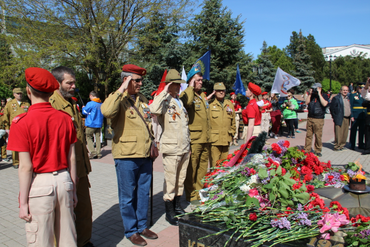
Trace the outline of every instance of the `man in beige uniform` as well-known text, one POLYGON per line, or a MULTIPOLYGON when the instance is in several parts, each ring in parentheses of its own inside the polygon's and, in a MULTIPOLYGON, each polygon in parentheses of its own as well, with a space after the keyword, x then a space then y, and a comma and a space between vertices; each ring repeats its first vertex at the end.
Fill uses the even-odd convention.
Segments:
POLYGON ((185 213, 180 204, 180 199, 183 193, 184 183, 185 178, 190 156, 190 135, 188 127, 188 114, 181 101, 179 100, 178 95, 182 83, 184 83, 178 71, 171 69, 168 73, 165 80, 167 84, 163 91, 159 95, 154 98, 153 102, 150 106, 151 113, 157 115, 158 121, 162 128, 162 134, 160 140, 160 149, 163 157, 164 173, 163 200, 165 201, 166 213, 166 220, 173 225, 177 225, 178 221, 175 215, 185 213))
POLYGON ((75 143, 76 163, 78 181, 77 186, 77 193, 78 203, 74 210, 76 217, 77 247, 90 247, 94 245, 90 242, 92 230, 92 208, 89 190, 90 186, 88 175, 91 171, 91 166, 86 146, 86 140, 82 120, 75 101, 70 98, 74 96, 75 85, 76 81, 74 71, 68 67, 60 66, 51 71, 54 77, 56 78, 60 85, 59 89, 55 91, 49 100, 53 108, 64 111, 71 116, 77 133, 77 142, 75 143))
POLYGON ((209 118, 209 105, 205 95, 201 90, 203 81, 203 77, 198 68, 194 67, 189 72, 187 77, 189 84, 188 88, 181 93, 180 98, 189 114, 189 126, 191 142, 191 156, 187 171, 187 175, 185 181, 186 200, 195 203, 199 203, 200 198, 199 194, 199 190, 203 188, 203 184, 201 181, 207 172, 210 149, 209 118))
POLYGON ((214 101, 210 103, 210 117, 211 139, 211 149, 210 162, 211 166, 215 166, 218 160, 226 159, 229 152, 229 146, 232 141, 234 135, 236 130, 235 117, 234 104, 229 100, 225 99, 226 89, 225 85, 221 82, 219 82, 214 84, 215 97, 214 101))
POLYGON ((151 115, 148 104, 148 100, 140 93, 143 77, 146 73, 146 69, 131 64, 123 65, 121 76, 122 83, 119 89, 110 95, 103 103, 101 107, 101 112, 106 118, 111 119, 111 123, 114 133, 112 148, 112 152, 115 163, 118 187, 119 205, 125 231, 124 234, 133 244, 143 246, 147 243, 140 235, 150 239, 155 239, 159 236, 147 228, 147 217, 150 187, 152 176, 152 167, 153 163, 150 157, 150 152, 153 134, 151 130, 151 115))
MULTIPOLYGON (((14 89, 13 90, 13 94, 15 98, 9 101, 6 105, 4 110, 4 114, 3 118, 5 130, 6 129, 8 133, 13 119, 13 118, 22 113, 28 112, 27 111, 30 105, 28 102, 22 100, 23 98, 23 94, 21 88, 16 88, 14 89)), ((18 170, 19 164, 19 157, 18 152, 12 151, 13 167, 18 170)))

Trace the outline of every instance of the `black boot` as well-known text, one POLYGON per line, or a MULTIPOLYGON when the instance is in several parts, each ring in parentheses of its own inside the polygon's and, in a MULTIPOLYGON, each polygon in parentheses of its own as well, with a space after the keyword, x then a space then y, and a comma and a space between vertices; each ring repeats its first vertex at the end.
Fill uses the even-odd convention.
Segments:
POLYGON ((176 215, 174 208, 174 204, 173 201, 170 201, 168 200, 166 201, 165 202, 166 215, 165 219, 172 225, 178 225, 178 219, 175 217, 176 215))
POLYGON ((174 208, 176 215, 186 214, 184 213, 186 213, 182 207, 180 202, 181 196, 176 196, 174 200, 174 208))

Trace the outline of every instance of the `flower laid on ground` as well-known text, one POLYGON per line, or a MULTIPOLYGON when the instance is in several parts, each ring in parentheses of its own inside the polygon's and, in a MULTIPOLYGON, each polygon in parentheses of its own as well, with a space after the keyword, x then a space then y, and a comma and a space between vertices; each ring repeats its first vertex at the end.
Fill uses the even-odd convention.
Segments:
MULTIPOLYGON (((306 153, 296 147, 289 147, 290 142, 282 140, 271 145, 271 148, 265 148, 261 154, 248 154, 248 147, 245 146, 240 157, 232 158, 241 153, 236 151, 227 159, 219 162, 219 165, 207 174, 205 188, 202 192, 208 195, 203 200, 204 204, 197 208, 193 213, 202 218, 203 222, 217 222, 224 226, 227 231, 232 230, 239 234, 238 239, 242 238, 251 242, 253 246, 259 246, 267 242, 282 243, 320 235, 328 239, 337 231, 343 227, 348 227, 349 219, 348 210, 335 201, 327 208, 319 195, 313 192, 315 187, 334 186, 344 181, 342 174, 332 168, 330 162, 321 162, 313 153, 306 153), (236 158, 238 162, 232 163, 236 158)), ((349 227, 353 227, 352 221, 349 227)))

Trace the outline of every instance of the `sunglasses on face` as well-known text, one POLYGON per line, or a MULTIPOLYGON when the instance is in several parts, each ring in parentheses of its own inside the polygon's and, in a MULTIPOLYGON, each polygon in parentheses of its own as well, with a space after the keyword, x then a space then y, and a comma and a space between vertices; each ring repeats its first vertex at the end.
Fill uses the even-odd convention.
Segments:
POLYGON ((143 78, 139 78, 141 79, 130 79, 133 81, 138 82, 136 83, 143 81, 143 78))

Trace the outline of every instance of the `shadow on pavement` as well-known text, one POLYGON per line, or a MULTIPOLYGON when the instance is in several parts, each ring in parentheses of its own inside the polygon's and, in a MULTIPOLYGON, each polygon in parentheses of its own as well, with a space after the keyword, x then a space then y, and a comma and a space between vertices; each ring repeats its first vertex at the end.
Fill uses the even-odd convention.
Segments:
MULTIPOLYGON (((115 204, 93 221, 93 227, 92 238, 91 240, 95 245, 104 244, 104 246, 115 246, 119 243, 125 238, 124 233, 124 229, 119 207, 119 204, 115 204), (103 239, 98 236, 105 237, 103 239)), ((165 212, 164 204, 163 199, 163 193, 161 192, 154 195, 153 200, 153 220, 152 224, 154 225, 158 220, 165 212)), ((148 228, 150 228, 150 203, 149 201, 148 218, 148 228)))
POLYGON ((6 163, 4 164, 0 164, 0 170, 6 169, 12 167, 12 163, 6 163))

